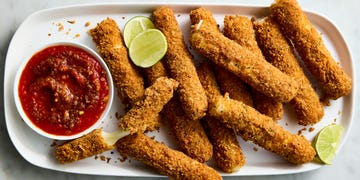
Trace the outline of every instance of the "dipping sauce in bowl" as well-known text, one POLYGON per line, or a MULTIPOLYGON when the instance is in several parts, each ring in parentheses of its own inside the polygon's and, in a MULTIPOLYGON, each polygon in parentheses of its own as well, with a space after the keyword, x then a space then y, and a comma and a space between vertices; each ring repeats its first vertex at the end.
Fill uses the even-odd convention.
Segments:
POLYGON ((16 105, 23 119, 36 131, 41 134, 50 138, 59 139, 71 139, 76 138, 89 132, 98 126, 100 122, 110 108, 113 96, 113 86, 110 73, 100 56, 90 49, 80 44, 68 43, 57 43, 47 46, 33 55, 18 72, 15 82, 14 92, 16 105))

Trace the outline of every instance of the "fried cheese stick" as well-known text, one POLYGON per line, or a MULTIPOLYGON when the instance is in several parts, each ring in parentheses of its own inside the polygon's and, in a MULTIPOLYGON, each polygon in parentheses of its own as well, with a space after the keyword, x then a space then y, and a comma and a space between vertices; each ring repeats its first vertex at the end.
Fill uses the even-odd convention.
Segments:
POLYGON ((152 127, 157 123, 155 120, 165 104, 173 97, 174 92, 178 86, 178 82, 173 79, 163 77, 157 79, 150 87, 146 88, 144 95, 144 99, 137 102, 133 106, 120 120, 118 124, 119 128, 125 131, 129 131, 131 134, 136 133, 144 133, 149 126, 152 127))
MULTIPOLYGON (((255 34, 251 20, 245 16, 230 16, 226 15, 224 19, 224 27, 223 31, 225 36, 233 40, 242 46, 245 47, 253 52, 255 56, 259 56, 260 57, 265 58, 262 53, 260 49, 256 40, 255 34)), ((283 104, 268 97, 257 91, 258 90, 251 89, 252 94, 254 102, 254 108, 263 114, 271 117, 276 120, 282 119, 283 111, 283 104)), ((231 97, 232 95, 229 91, 229 95, 232 99, 239 100, 231 97)))
POLYGON ((280 102, 288 102, 297 94, 298 85, 296 81, 292 78, 283 73, 269 63, 262 57, 257 56, 253 54, 253 51, 242 46, 231 40, 226 37, 215 28, 205 19, 201 19, 198 23, 194 20, 190 20, 194 23, 192 27, 190 38, 190 42, 195 50, 218 65, 234 73, 253 88, 280 102))
POLYGON ((290 102, 296 114, 298 121, 299 125, 312 125, 320 121, 324 114, 324 110, 319 98, 303 71, 296 57, 292 48, 287 39, 283 36, 277 23, 271 18, 268 17, 264 19, 258 20, 253 22, 259 44, 265 56, 267 57, 268 61, 283 72, 295 78, 301 85, 299 89, 298 93, 290 102))
POLYGON ((161 143, 157 142, 143 134, 139 133, 127 136, 119 140, 116 144, 117 149, 122 156, 129 156, 134 158, 154 168, 162 174, 169 176, 172 179, 187 180, 200 179, 204 179, 213 180, 222 179, 218 172, 211 168, 187 156, 183 153, 179 151, 173 150, 169 148, 165 145, 161 143))
POLYGON ((270 7, 270 12, 272 16, 281 27, 281 29, 285 36, 291 40, 305 65, 314 76, 322 87, 324 91, 326 99, 337 99, 342 96, 348 95, 350 93, 352 84, 351 79, 343 70, 334 59, 325 45, 320 35, 307 18, 296 0, 276 0, 270 7))
MULTIPOLYGON (((234 133, 233 129, 226 127, 216 119, 212 118, 207 115, 204 119, 204 125, 206 128, 209 137, 213 145, 215 162, 218 167, 223 171, 228 173, 238 171, 245 163, 245 157, 237 140, 236 134, 234 133)), ((215 97, 222 95, 216 81, 216 77, 214 75, 210 62, 206 62, 201 64, 197 69, 200 80, 203 86, 206 90, 207 97, 209 98, 209 104, 214 104, 215 97)))
POLYGON ((120 131, 113 133, 108 133, 104 132, 100 129, 96 129, 91 132, 79 138, 65 143, 61 145, 56 147, 55 152, 55 156, 58 161, 63 164, 72 162, 90 157, 94 155, 99 154, 104 152, 115 148, 114 145, 117 139, 118 139, 127 135, 129 133, 120 131))
POLYGON ((252 97, 245 84, 236 76, 230 72, 220 67, 216 66, 215 65, 214 69, 216 73, 216 77, 220 86, 221 91, 225 94, 227 92, 231 98, 236 100, 241 101, 250 106, 253 106, 253 101, 252 97))
POLYGON ((251 107, 246 105, 240 101, 233 100, 226 96, 217 96, 215 104, 209 103, 209 112, 211 116, 218 119, 228 127, 234 129, 243 139, 247 141, 249 140, 269 151, 277 154, 289 162, 295 164, 303 164, 311 161, 315 158, 316 153, 309 141, 308 141, 302 136, 290 133, 275 122, 269 117, 260 113, 251 107))
POLYGON ((167 40, 168 44, 168 49, 164 59, 163 59, 170 73, 171 77, 180 82, 178 92, 180 101, 185 112, 191 119, 196 120, 201 118, 205 116, 208 105, 207 99, 203 88, 199 80, 194 63, 192 59, 192 56, 187 48, 180 28, 172 10, 167 7, 161 7, 156 9, 153 13, 153 19, 155 26, 163 32, 167 40))
POLYGON ((127 108, 131 107, 132 105, 143 97, 144 93, 144 81, 141 75, 137 69, 132 63, 129 58, 127 49, 124 44, 122 39, 120 30, 115 21, 110 18, 108 18, 98 23, 96 27, 90 30, 89 33, 96 45, 97 49, 99 53, 106 63, 112 75, 114 83, 117 88, 118 92, 120 98, 127 108))
MULTIPOLYGON (((162 117, 164 117, 169 122, 171 130, 174 135, 178 145, 182 151, 190 157, 200 162, 205 162, 212 158, 213 153, 213 149, 212 145, 209 140, 204 129, 199 121, 194 121, 188 118, 188 117, 183 110, 176 94, 174 98, 173 98, 166 104, 161 112, 162 117)), ((152 83, 158 78, 167 76, 167 72, 161 60, 153 66, 145 70, 145 74, 149 82, 152 83)))

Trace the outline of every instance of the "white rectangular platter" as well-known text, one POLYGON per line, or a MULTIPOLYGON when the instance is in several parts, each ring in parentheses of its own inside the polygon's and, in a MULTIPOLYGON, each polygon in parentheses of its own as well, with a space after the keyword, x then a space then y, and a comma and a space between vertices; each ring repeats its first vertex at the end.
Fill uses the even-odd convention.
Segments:
MULTIPOLYGON (((65 165, 59 164, 54 157, 54 140, 42 137, 31 130, 21 119, 15 107, 13 95, 13 83, 15 74, 20 64, 33 54, 36 49, 48 43, 62 41, 80 42, 96 50, 95 46, 87 32, 91 28, 95 27, 97 23, 108 17, 115 19, 122 31, 124 25, 131 17, 139 15, 150 16, 154 9, 164 4, 133 4, 99 4, 72 6, 43 10, 30 15, 21 25, 14 35, 9 47, 6 60, 4 83, 4 100, 6 124, 11 140, 20 154, 28 161, 37 166, 50 169, 74 173, 122 176, 145 177, 153 177, 160 176, 156 171, 132 159, 123 160, 116 150, 108 151, 101 155, 65 165), (101 156, 106 158, 102 160, 101 156)), ((298 166, 291 164, 274 154, 268 152, 250 142, 245 142, 239 138, 240 144, 246 156, 246 165, 237 172, 229 174, 221 173, 225 176, 264 175, 287 174, 303 172, 319 168, 321 165, 313 162, 298 166)), ((307 139, 312 140, 319 130, 326 125, 333 123, 341 124, 345 129, 342 145, 345 141, 353 121, 355 97, 354 88, 350 95, 331 102, 331 106, 325 107, 325 115, 321 122, 312 127, 315 131, 309 131, 310 127, 299 126, 290 110, 285 106, 285 115, 279 122, 284 128, 294 133, 300 130, 307 139)), ((234 5, 209 5, 195 4, 191 5, 181 4, 165 4, 166 5, 172 8, 184 34, 186 41, 190 32, 190 20, 188 14, 192 9, 202 6, 211 10, 222 28, 224 14, 238 14, 253 17, 261 17, 269 14, 268 7, 234 5)), ((354 79, 353 64, 350 53, 342 36, 333 23, 316 13, 306 12, 309 19, 321 33, 327 46, 332 54, 339 62, 346 72, 354 79)), ((102 124, 102 128, 107 131, 116 130, 117 119, 123 114, 123 107, 119 99, 115 96, 114 103, 107 119, 102 124)), ((147 135, 152 136, 176 150, 176 145, 172 140, 172 134, 164 127, 157 132, 153 132, 147 135)), ((214 165, 210 160, 209 165, 214 165)), ((195 60, 200 57, 196 55, 195 60)))

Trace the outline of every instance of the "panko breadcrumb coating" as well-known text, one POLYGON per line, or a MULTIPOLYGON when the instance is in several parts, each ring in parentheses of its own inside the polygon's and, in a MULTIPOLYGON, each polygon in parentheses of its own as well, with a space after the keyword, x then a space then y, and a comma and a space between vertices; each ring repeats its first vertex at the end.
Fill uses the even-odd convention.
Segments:
MULTIPOLYGON (((180 150, 186 154, 190 157, 200 162, 205 162, 212 158, 213 152, 213 148, 206 134, 204 129, 199 121, 194 121, 188 118, 188 117, 183 110, 176 94, 164 107, 160 114, 169 122, 171 130, 174 135, 180 150)), ((167 72, 161 60, 153 66, 145 70, 145 74, 150 84, 154 82, 158 78, 167 76, 167 72)))
POLYGON ((144 93, 144 81, 141 75, 138 70, 135 66, 130 60, 128 56, 128 51, 124 44, 122 39, 120 30, 115 21, 110 18, 108 18, 98 23, 96 27, 90 30, 89 33, 96 45, 97 49, 99 53, 106 63, 111 73, 113 80, 118 92, 120 98, 127 108, 131 107, 132 105, 143 97, 144 93))
POLYGON ((153 84, 145 90, 144 99, 137 102, 133 106, 120 120, 118 124, 119 128, 124 131, 129 131, 131 134, 136 133, 144 133, 148 129, 155 129, 153 128, 148 128, 157 125, 157 123, 155 120, 158 116, 163 107, 173 96, 174 92, 178 86, 178 82, 173 79, 163 77, 157 79, 153 84))
MULTIPOLYGON (((240 16, 236 15, 232 16, 227 15, 224 19, 224 35, 233 40, 242 46, 247 48, 251 50, 255 55, 260 57, 265 58, 262 53, 260 49, 256 40, 255 34, 251 20, 245 16, 240 16)), ((281 119, 283 114, 283 104, 268 97, 264 95, 256 90, 251 88, 251 92, 253 99, 254 103, 253 107, 263 114, 271 117, 275 120, 281 119)), ((229 91, 229 95, 232 99, 239 100, 231 97, 233 96, 229 91)))
POLYGON ((216 119, 206 116, 204 119, 204 125, 208 132, 209 138, 210 138, 214 148, 214 157, 216 166, 226 173, 230 173, 235 172, 241 169, 245 164, 245 156, 242 151, 240 146, 235 133, 233 129, 226 127, 216 119))
POLYGON ((276 0, 270 7, 270 11, 271 15, 280 26, 282 31, 286 37, 290 39, 304 63, 309 70, 315 77, 325 93, 325 99, 337 99, 342 96, 346 96, 350 93, 352 85, 351 79, 343 70, 330 54, 323 41, 321 36, 309 21, 296 0, 276 0))
POLYGON ((244 140, 248 141, 249 140, 269 151, 279 155, 280 156, 291 163, 296 164, 303 164, 311 161, 315 158, 316 153, 309 141, 302 136, 290 133, 279 125, 269 117, 260 113, 251 107, 246 105, 242 102, 230 99, 226 94, 225 97, 219 95, 215 104, 209 103, 209 112, 211 116, 218 119, 228 127, 234 129, 244 140))
MULTIPOLYGON (((245 157, 237 140, 236 134, 234 133, 233 129, 226 127, 216 119, 212 118, 207 115, 204 119, 204 126, 206 127, 208 135, 213 145, 215 164, 223 171, 229 173, 234 172, 240 169, 245 163, 245 157)), ((200 80, 202 84, 206 90, 207 95, 209 99, 209 104, 213 104, 216 97, 222 95, 216 81, 210 62, 205 62, 200 65, 197 69, 200 80)))
POLYGON ((172 179, 187 180, 193 180, 197 179, 208 180, 218 180, 222 179, 219 173, 215 170, 187 156, 183 153, 179 151, 173 150, 169 148, 165 145, 159 142, 157 142, 143 134, 137 133, 139 134, 130 135, 119 140, 116 144, 117 149, 122 156, 129 156, 134 158, 154 168, 162 174, 168 176, 172 179))
POLYGON ((262 50, 268 61, 283 72, 295 78, 301 85, 299 89, 298 93, 290 102, 296 114, 298 121, 299 125, 311 125, 316 123, 320 121, 324 114, 324 110, 319 98, 303 71, 296 57, 292 48, 287 39, 283 36, 277 23, 270 18, 268 16, 267 18, 254 21, 254 26, 259 44, 262 50))
POLYGON ((100 129, 96 129, 91 132, 77 139, 68 142, 63 144, 56 147, 55 152, 55 156, 58 161, 63 164, 72 162, 90 157, 94 155, 102 153, 109 150, 114 149, 114 146, 112 145, 107 144, 101 134, 102 130, 100 129))
POLYGON ((283 73, 269 63, 262 57, 253 54, 254 52, 246 48, 227 38, 209 23, 205 20, 201 20, 194 25, 193 23, 190 38, 190 42, 195 50, 218 65, 234 73, 253 88, 274 99, 281 102, 288 102, 296 95, 299 85, 294 79, 283 73))
POLYGON ((167 7, 159 7, 154 11, 152 16, 154 24, 158 29, 162 31, 166 38, 168 43, 168 49, 166 54, 163 60, 165 64, 169 71, 171 77, 180 82, 178 92, 180 101, 186 114, 191 118, 189 119, 197 120, 205 116, 208 105, 207 99, 203 88, 198 78, 192 57, 185 43, 181 30, 172 10, 167 7))

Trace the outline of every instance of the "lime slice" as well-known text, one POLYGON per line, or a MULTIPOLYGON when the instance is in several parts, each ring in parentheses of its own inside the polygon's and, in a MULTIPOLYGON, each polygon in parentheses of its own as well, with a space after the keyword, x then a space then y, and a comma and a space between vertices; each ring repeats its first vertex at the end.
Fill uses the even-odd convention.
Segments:
POLYGON ((158 62, 166 53, 167 49, 167 43, 166 38, 160 30, 156 29, 149 29, 142 32, 135 37, 132 41, 129 48, 129 55, 134 64, 141 67, 146 68, 151 66, 158 62))
POLYGON ((318 134, 315 138, 313 142, 313 145, 317 153, 317 158, 322 162, 326 164, 332 164, 332 162, 335 156, 342 137, 343 127, 339 125, 333 124, 325 127, 321 130, 320 130, 318 134))
POLYGON ((150 19, 150 18, 143 16, 136 16, 132 18, 125 24, 125 25, 123 34, 126 47, 130 47, 129 46, 134 37, 138 35, 138 34, 147 29, 154 29, 155 27, 153 23, 150 19))

